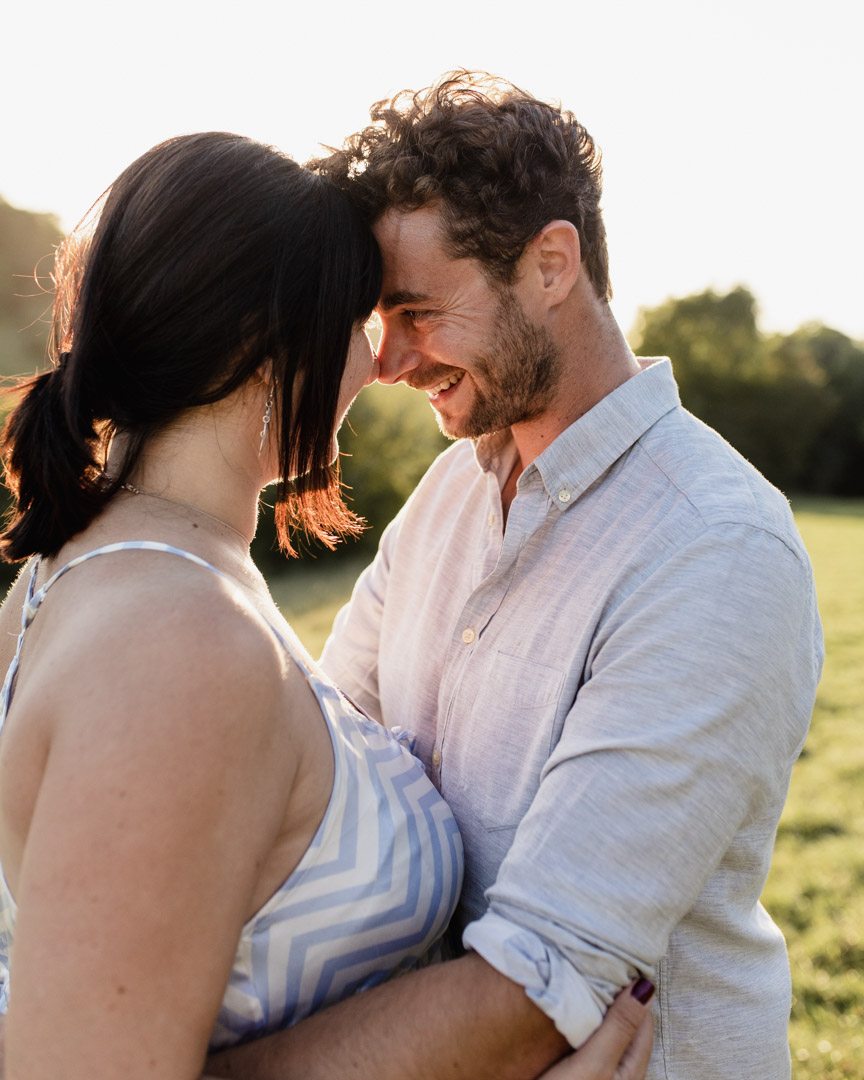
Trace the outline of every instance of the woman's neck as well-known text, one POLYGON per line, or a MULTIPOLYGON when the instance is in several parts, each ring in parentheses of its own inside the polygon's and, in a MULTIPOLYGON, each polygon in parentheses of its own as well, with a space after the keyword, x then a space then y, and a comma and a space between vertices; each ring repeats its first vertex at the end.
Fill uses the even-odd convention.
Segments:
MULTIPOLYGON (((199 409, 147 441, 127 480, 127 491, 150 500, 164 510, 172 506, 179 515, 200 516, 202 524, 234 541, 239 537, 248 546, 256 532, 259 493, 264 483, 261 463, 239 425, 232 425, 229 419, 207 414, 217 410, 199 409)), ((108 460, 108 472, 117 475, 125 450, 122 434, 112 444, 108 460)))

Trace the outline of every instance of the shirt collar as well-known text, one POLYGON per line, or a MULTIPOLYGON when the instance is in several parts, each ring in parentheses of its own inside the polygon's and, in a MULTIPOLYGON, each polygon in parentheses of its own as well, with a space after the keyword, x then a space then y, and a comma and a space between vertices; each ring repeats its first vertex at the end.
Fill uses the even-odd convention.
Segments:
MULTIPOLYGON (((638 358, 642 370, 613 391, 565 430, 525 471, 524 479, 536 468, 554 505, 564 512, 664 415, 681 403, 668 358, 638 358)), ((475 455, 482 470, 509 475, 517 453, 508 429, 479 439, 475 442, 475 455)))

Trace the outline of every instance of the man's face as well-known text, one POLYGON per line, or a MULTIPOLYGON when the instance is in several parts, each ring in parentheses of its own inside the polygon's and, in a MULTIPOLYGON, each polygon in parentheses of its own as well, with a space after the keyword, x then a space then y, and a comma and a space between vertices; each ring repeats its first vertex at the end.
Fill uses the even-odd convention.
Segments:
POLYGON ((381 383, 403 382, 428 394, 443 432, 450 437, 475 437, 542 416, 552 398, 559 374, 559 353, 544 326, 534 324, 525 314, 516 290, 491 285, 476 259, 452 259, 445 250, 439 209, 427 207, 409 213, 390 210, 373 226, 384 260, 384 281, 379 309, 383 330, 378 352, 381 383))

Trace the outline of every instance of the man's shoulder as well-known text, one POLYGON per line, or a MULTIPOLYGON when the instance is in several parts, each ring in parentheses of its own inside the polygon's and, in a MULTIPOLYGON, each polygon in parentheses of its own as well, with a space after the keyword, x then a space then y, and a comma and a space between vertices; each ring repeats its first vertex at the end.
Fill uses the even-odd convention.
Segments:
POLYGON ((473 443, 468 440, 459 440, 437 457, 429 467, 393 522, 388 527, 382 540, 392 560, 398 548, 400 553, 412 552, 417 548, 427 554, 436 546, 457 535, 466 542, 475 535, 478 521, 485 520, 487 478, 476 460, 473 443))
POLYGON ((437 456, 427 471, 427 475, 443 470, 463 470, 475 477, 481 470, 477 460, 474 442, 470 439, 462 438, 455 441, 437 456))
POLYGON ((679 493, 695 528, 713 528, 728 525, 747 526, 773 534, 795 553, 801 553, 803 549, 787 498, 719 434, 685 409, 678 407, 659 420, 637 443, 661 482, 669 485, 679 493))
POLYGON ((460 439, 441 453, 431 464, 419 482, 409 502, 414 502, 442 496, 449 499, 455 497, 482 478, 482 471, 477 461, 473 442, 468 439, 460 439))

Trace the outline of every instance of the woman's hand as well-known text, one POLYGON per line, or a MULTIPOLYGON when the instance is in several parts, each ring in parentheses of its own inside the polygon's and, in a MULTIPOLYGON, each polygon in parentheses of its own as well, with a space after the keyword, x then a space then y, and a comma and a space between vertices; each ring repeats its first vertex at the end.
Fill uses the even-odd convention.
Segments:
POLYGON ((650 983, 643 979, 622 991, 613 1003, 600 1027, 579 1050, 571 1054, 542 1074, 541 1080, 644 1080, 653 1042, 653 1023, 649 1004, 654 988, 650 983))

